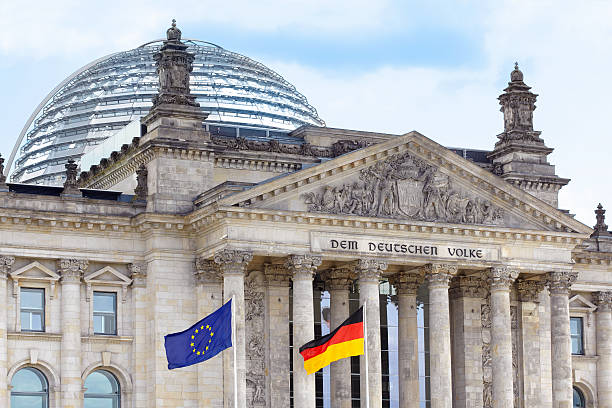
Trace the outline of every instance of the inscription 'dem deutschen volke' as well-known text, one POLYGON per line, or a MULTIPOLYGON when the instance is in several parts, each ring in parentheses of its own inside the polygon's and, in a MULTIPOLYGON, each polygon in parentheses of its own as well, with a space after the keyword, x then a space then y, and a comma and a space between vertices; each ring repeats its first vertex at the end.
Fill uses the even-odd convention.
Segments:
POLYGON ((480 248, 470 248, 446 246, 414 244, 398 242, 387 242, 365 241, 349 240, 329 239, 329 249, 336 250, 340 250, 397 254, 397 255, 404 254, 423 256, 446 257, 469 259, 483 259, 485 256, 485 251, 480 248))

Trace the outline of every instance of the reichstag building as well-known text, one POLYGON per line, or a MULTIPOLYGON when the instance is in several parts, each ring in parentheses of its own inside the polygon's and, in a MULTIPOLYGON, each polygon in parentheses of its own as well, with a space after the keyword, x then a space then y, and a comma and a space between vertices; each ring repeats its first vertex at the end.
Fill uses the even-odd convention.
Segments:
POLYGON ((529 408, 612 407, 612 235, 605 223, 605 208, 594 203, 593 228, 575 220, 569 211, 558 208, 558 191, 571 181, 558 175, 546 158, 553 150, 532 123, 537 98, 516 65, 499 97, 501 134, 491 137, 491 151, 445 147, 415 131, 401 135, 329 128, 296 87, 260 63, 211 43, 184 38, 174 22, 163 39, 95 60, 64 80, 39 104, 16 139, 14 151, 0 161, 0 404, 12 408, 361 407, 434 408, 529 408), (233 297, 236 315, 234 347, 200 364, 168 371, 163 336, 186 329, 233 297), (329 332, 365 303, 367 355, 341 360, 307 376, 298 347, 329 332))

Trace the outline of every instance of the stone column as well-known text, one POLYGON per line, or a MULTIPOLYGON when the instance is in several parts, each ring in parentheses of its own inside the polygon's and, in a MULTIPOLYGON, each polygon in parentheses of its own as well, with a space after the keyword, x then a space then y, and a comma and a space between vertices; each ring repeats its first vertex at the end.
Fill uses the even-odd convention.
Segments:
POLYGON ((548 290, 541 290, 539 297, 540 304, 538 309, 539 313, 539 330, 538 330, 540 342, 540 361, 541 379, 540 383, 541 393, 541 408, 552 408, 552 369, 551 365, 552 359, 551 348, 551 329, 550 296, 548 290))
POLYGON ((429 301, 430 333, 429 337, 430 347, 430 372, 431 408, 448 408, 452 406, 453 397, 452 390, 451 350, 450 331, 449 296, 449 281, 457 272, 457 266, 449 264, 428 264, 425 268, 429 291, 429 301))
MULTIPOLYGON (((201 258, 197 258, 195 262, 195 270, 194 274, 196 286, 197 300, 196 308, 197 312, 196 320, 200 320, 213 312, 223 305, 223 293, 221 272, 218 264, 211 260, 201 258)), ((223 372, 223 361, 226 359, 218 357, 210 359, 197 365, 197 395, 198 407, 202 408, 209 407, 213 407, 222 408, 224 404, 224 376, 218 375, 223 372)))
POLYGON ((132 347, 133 353, 134 408, 147 408, 148 404, 147 391, 147 382, 148 362, 150 358, 150 347, 148 343, 147 329, 146 325, 149 318, 148 309, 149 308, 146 291, 147 276, 145 264, 128 264, 128 270, 130 273, 132 281, 132 298, 134 314, 133 323, 133 328, 134 338, 132 347))
POLYGON ((455 408, 481 408, 483 404, 483 374, 482 303, 487 294, 486 288, 480 276, 459 276, 451 281, 450 298, 453 324, 452 328, 453 344, 452 362, 453 372, 453 396, 455 408))
POLYGON ((598 402, 600 407, 612 407, 612 317, 611 313, 612 307, 612 291, 598 292, 593 294, 593 299, 598 307, 596 313, 596 331, 597 353, 598 357, 597 366, 597 392, 598 402))
MULTIPOLYGON (((349 292, 354 274, 354 266, 347 266, 336 268, 326 271, 322 275, 330 294, 330 309, 331 315, 330 322, 331 330, 335 329, 349 317, 349 292)), ((331 404, 331 408, 351 408, 351 358, 345 358, 331 363, 330 368, 330 382, 331 404)))
POLYGON ((418 269, 410 271, 401 271, 392 278, 391 282, 396 289, 398 298, 398 345, 399 401, 399 408, 416 408, 420 407, 419 384, 418 341, 417 308, 417 290, 424 280, 424 269, 418 269))
POLYGON ((380 327, 379 283, 382 270, 386 270, 387 266, 386 262, 373 259, 361 259, 356 262, 355 271, 358 277, 360 305, 367 303, 365 316, 366 324, 367 347, 368 381, 366 387, 366 376, 365 372, 366 364, 365 355, 360 356, 360 400, 362 408, 379 408, 382 406, 382 373, 381 350, 380 327), (365 393, 369 393, 369 407, 366 404, 368 400, 365 393))
POLYGON ((234 335, 236 352, 236 361, 234 361, 234 350, 229 350, 223 354, 224 407, 228 408, 246 406, 246 353, 245 334, 244 279, 247 265, 253 258, 252 252, 229 249, 224 249, 214 254, 214 262, 218 264, 223 277, 223 304, 233 298, 232 306, 235 320, 233 324, 235 331, 234 335), (237 395, 238 401, 234 401, 234 364, 237 368, 237 395))
POLYGON ((577 273, 573 272, 550 272, 547 276, 547 282, 550 293, 551 323, 552 386, 553 408, 567 408, 571 407, 573 402, 572 377, 572 363, 569 306, 569 296, 570 288, 577 278, 577 273))
POLYGON ((291 273, 293 284, 293 384, 294 408, 315 408, 315 386, 314 375, 308 375, 304 368, 304 362, 299 350, 302 345, 314 339, 314 316, 313 287, 312 283, 315 270, 322 262, 321 257, 309 255, 292 255, 287 258, 285 266, 291 273))
POLYGON ((78 408, 82 406, 83 388, 81 377, 82 370, 81 363, 81 323, 80 319, 81 297, 81 279, 88 266, 88 260, 72 259, 59 259, 58 264, 58 271, 61 276, 61 303, 62 331, 60 367, 62 408, 78 408))
POLYGON ((8 350, 7 345, 7 332, 8 328, 7 323, 8 316, 7 315, 7 276, 15 260, 15 258, 11 256, 6 256, 0 255, 0 305, 2 305, 0 308, 0 405, 4 405, 9 406, 10 396, 8 392, 7 373, 8 350))
POLYGON ((490 287, 491 331, 491 352, 493 381, 492 386, 493 408, 513 408, 514 404, 513 391, 512 340, 512 332, 510 310, 510 287, 518 276, 518 272, 503 266, 494 266, 487 272, 487 281, 490 287))
POLYGON ((541 355, 540 338, 539 295, 543 288, 543 283, 540 281, 519 279, 517 282, 517 288, 520 302, 521 336, 522 361, 523 393, 523 398, 524 408, 539 408, 542 406, 541 375, 541 355))
POLYGON ((289 318, 289 289, 290 277, 289 272, 284 265, 273 265, 267 264, 264 269, 267 289, 266 298, 267 305, 266 328, 268 339, 267 364, 267 388, 270 394, 269 407, 290 407, 290 355, 286 352, 290 347, 289 318))

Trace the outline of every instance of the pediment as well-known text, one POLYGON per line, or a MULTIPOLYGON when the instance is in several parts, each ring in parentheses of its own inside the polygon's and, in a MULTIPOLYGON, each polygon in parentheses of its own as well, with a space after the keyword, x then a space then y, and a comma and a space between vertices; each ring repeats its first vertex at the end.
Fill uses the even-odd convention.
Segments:
POLYGON ((597 306, 582 296, 582 295, 578 294, 569 299, 569 308, 571 311, 594 312, 597 308, 597 306))
POLYGON ((334 215, 421 221, 450 224, 472 224, 536 230, 571 232, 590 234, 591 229, 553 207, 523 191, 415 131, 385 142, 361 149, 277 179, 255 186, 249 190, 226 197, 218 201, 218 206, 237 206, 268 210, 278 210, 330 214, 334 215))
POLYGON ((9 274, 13 280, 22 280, 45 281, 57 281, 61 278, 59 275, 43 265, 39 262, 35 261, 18 269, 9 274))
POLYGON ((103 268, 90 274, 84 278, 85 283, 90 284, 88 285, 94 284, 119 285, 126 286, 131 284, 132 280, 115 269, 109 266, 103 268))

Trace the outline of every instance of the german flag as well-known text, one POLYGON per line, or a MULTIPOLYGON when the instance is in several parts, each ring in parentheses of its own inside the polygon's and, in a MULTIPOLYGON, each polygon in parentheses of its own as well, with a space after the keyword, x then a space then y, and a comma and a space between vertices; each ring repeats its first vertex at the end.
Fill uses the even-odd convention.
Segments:
POLYGON ((331 333, 318 339, 313 340, 303 345, 299 350, 304 359, 304 367, 308 374, 313 373, 330 364, 330 363, 347 357, 360 355, 364 354, 364 338, 363 315, 363 307, 361 307, 338 327, 331 333))

